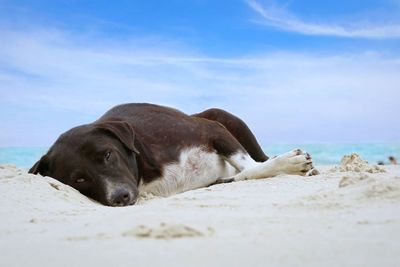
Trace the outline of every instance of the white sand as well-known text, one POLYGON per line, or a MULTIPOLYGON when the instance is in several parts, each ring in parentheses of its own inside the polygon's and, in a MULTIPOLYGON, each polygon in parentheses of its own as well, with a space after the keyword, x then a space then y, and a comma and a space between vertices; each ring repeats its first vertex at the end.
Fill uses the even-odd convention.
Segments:
POLYGON ((287 176, 225 184, 188 192, 168 198, 152 198, 142 199, 139 205, 120 208, 113 208, 102 206, 88 199, 73 189, 50 178, 32 175, 12 166, 0 166, 0 266, 209 266, 396 266, 400 266, 400 166, 385 166, 383 170, 368 165, 354 155, 343 161, 341 166, 321 168, 321 174, 313 177, 287 176))

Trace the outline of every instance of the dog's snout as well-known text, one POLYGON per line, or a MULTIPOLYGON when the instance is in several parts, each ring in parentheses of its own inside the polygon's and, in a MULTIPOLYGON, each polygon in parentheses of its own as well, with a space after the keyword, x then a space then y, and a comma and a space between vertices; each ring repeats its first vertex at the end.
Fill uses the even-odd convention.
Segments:
POLYGON ((110 201, 110 205, 113 206, 126 206, 132 204, 133 197, 132 194, 126 189, 124 188, 120 188, 116 190, 115 191, 111 197, 110 201))

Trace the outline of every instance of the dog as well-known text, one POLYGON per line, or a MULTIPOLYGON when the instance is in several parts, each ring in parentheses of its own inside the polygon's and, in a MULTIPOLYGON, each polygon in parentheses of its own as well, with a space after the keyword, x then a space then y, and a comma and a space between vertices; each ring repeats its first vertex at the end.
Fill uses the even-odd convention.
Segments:
POLYGON ((122 206, 133 205, 140 194, 149 193, 159 196, 169 196, 177 193, 221 183, 271 177, 281 174, 312 175, 317 174, 309 154, 297 149, 270 159, 262 150, 255 137, 246 124, 239 118, 223 110, 214 108, 197 114, 189 115, 172 108, 146 103, 132 103, 115 106, 93 123, 75 127, 62 134, 44 155, 34 165, 28 172, 52 177, 76 189, 85 195, 105 205, 112 206, 122 206))

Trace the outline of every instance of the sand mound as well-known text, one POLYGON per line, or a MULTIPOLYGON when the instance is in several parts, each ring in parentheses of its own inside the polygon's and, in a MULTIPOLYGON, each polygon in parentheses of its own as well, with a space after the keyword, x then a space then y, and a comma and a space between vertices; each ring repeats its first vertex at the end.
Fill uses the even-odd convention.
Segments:
POLYGON ((342 176, 338 184, 340 191, 336 192, 342 196, 347 195, 350 197, 356 197, 360 199, 396 200, 400 200, 400 178, 396 176, 384 175, 386 171, 384 168, 374 165, 370 165, 357 154, 353 153, 353 154, 344 156, 341 161, 341 165, 331 169, 330 172, 347 172, 348 174, 342 176))
POLYGON ((344 156, 341 161, 340 165, 332 167, 321 174, 327 178, 326 182, 332 182, 334 186, 294 200, 287 206, 292 207, 310 209, 321 209, 325 210, 344 209, 350 208, 355 205, 362 206, 371 203, 377 203, 400 202, 400 177, 387 172, 384 168, 378 166, 370 165, 358 155, 354 153, 353 154, 344 156))
POLYGON ((75 189, 56 180, 50 177, 45 177, 38 175, 29 174, 24 170, 12 165, 0 165, 0 184, 5 190, 7 189, 13 194, 4 195, 0 195, 0 200, 6 204, 19 205, 21 209, 27 210, 34 207, 25 204, 28 203, 35 203, 35 210, 47 209, 51 207, 57 208, 57 205, 88 206, 98 205, 96 202, 88 198, 75 189))
POLYGON ((358 154, 354 153, 352 154, 343 156, 342 160, 341 161, 340 166, 336 166, 329 171, 332 172, 346 172, 350 171, 355 172, 359 172, 378 173, 385 172, 387 171, 383 168, 375 165, 369 165, 367 161, 362 159, 358 154))

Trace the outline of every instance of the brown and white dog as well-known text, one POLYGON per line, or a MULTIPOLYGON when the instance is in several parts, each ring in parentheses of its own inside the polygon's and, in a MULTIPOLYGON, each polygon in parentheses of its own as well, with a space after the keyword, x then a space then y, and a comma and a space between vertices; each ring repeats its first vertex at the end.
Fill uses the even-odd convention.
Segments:
POLYGON ((317 172, 313 167, 311 157, 298 149, 270 159, 264 154, 251 131, 243 121, 230 113, 219 109, 210 109, 198 114, 187 115, 175 109, 151 104, 125 104, 114 107, 93 123, 76 127, 62 134, 43 157, 31 168, 29 172, 52 177, 75 188, 85 195, 106 205, 115 206, 133 205, 140 193, 150 193, 161 196, 166 196, 219 183, 271 177, 281 174, 311 175, 317 172))

